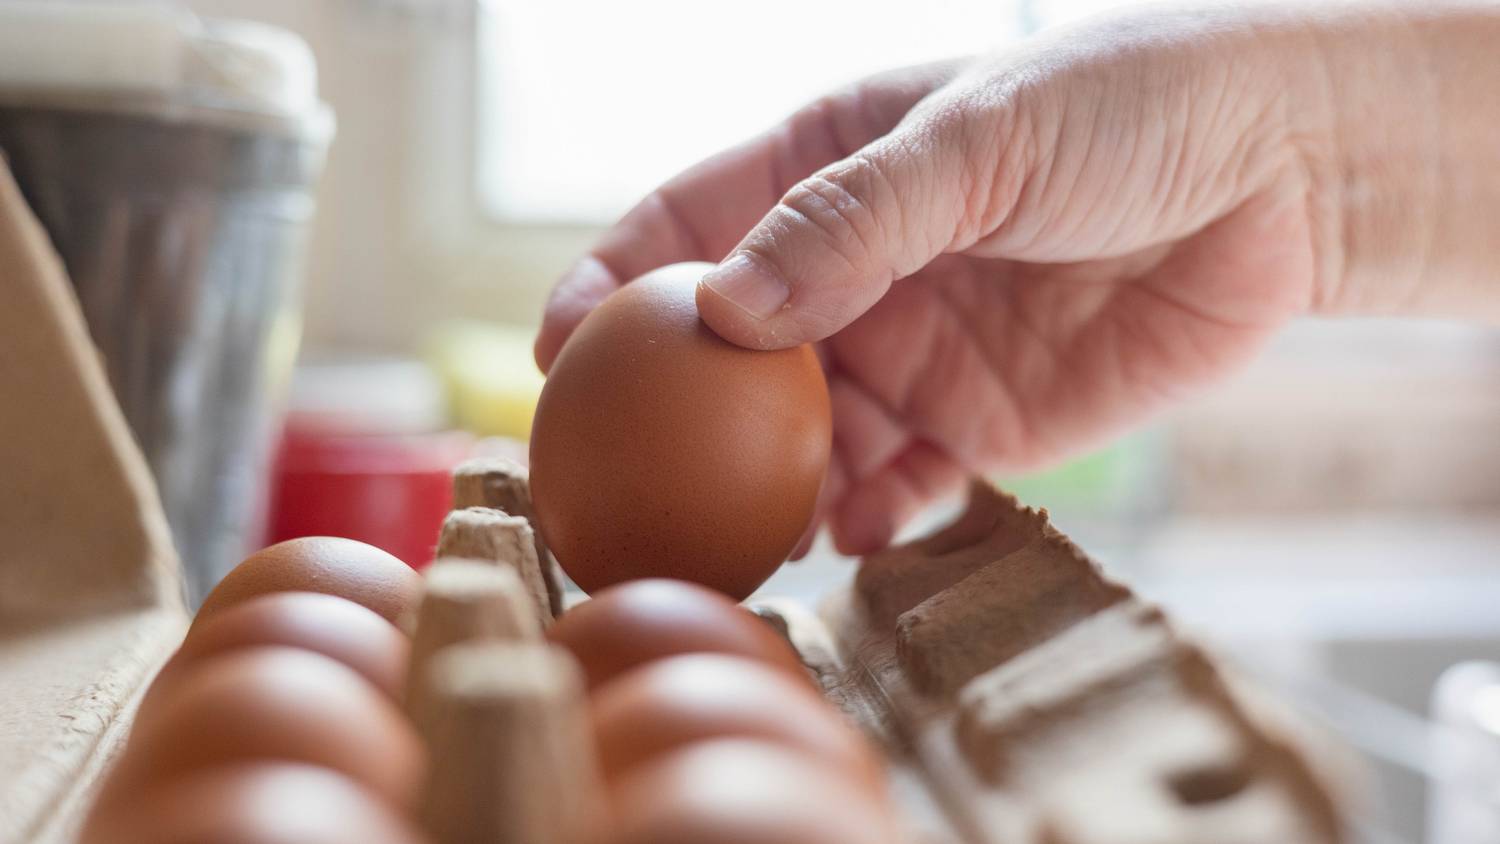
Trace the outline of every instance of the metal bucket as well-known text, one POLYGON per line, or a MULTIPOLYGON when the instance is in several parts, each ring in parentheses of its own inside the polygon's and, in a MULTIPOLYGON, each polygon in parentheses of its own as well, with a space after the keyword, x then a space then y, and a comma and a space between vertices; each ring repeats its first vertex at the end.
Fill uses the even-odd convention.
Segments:
MULTIPOLYGON (((228 57, 240 73, 271 73, 276 87, 285 84, 277 58, 261 48, 294 46, 292 64, 310 63, 284 35, 253 26, 237 44, 237 29, 212 28, 177 13, 163 13, 144 25, 179 29, 177 72, 196 79, 173 86, 154 77, 141 86, 11 83, 0 65, 0 149, 68 270, 118 399, 155 476, 185 569, 189 600, 195 604, 261 535, 271 436, 298 341, 301 269, 313 206, 313 193, 332 125, 325 108, 279 109, 215 81, 202 69, 228 57)), ((84 28, 101 29, 98 15, 82 20, 84 28)), ((123 38, 142 22, 126 17, 123 38)), ((74 15, 90 15, 89 7, 74 7, 74 15)))

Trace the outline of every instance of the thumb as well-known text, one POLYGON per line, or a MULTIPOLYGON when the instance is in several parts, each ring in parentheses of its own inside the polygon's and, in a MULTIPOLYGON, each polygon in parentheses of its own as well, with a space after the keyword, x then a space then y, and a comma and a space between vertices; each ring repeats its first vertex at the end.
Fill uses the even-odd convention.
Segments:
POLYGON ((939 122, 929 120, 901 127, 848 158, 827 167, 795 185, 720 264, 704 276, 697 289, 697 303, 703 320, 726 340, 751 348, 783 348, 823 339, 854 321, 882 297, 893 281, 919 269, 953 244, 965 216, 963 143, 939 122))

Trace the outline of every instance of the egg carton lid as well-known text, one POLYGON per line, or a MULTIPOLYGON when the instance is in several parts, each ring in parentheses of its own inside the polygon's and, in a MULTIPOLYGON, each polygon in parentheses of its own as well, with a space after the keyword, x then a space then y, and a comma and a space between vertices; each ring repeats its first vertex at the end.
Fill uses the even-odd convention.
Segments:
POLYGON ((331 111, 319 100, 316 62, 307 42, 292 32, 264 24, 241 20, 203 19, 175 5, 46 0, 6 0, 0 3, 0 105, 56 107, 93 110, 155 113, 203 122, 248 124, 257 129, 279 129, 325 141, 332 130, 331 111))
POLYGON ((59 258, 0 155, 0 266, 5 266, 5 307, 0 308, 0 393, 13 398, 0 423, 0 595, 0 761, 0 844, 67 844, 76 841, 76 827, 113 753, 121 746, 136 697, 154 671, 177 646, 187 625, 178 560, 145 458, 128 429, 59 258))

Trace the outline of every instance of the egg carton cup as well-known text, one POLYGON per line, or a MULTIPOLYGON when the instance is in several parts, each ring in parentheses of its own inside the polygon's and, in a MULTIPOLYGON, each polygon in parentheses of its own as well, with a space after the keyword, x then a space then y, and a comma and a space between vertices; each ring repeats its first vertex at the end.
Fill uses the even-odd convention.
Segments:
MULTIPOLYGON (((966 513, 930 537, 865 558, 853 583, 814 608, 788 600, 754 599, 749 604, 791 643, 826 694, 885 751, 892 793, 911 844, 1202 844, 1320 844, 1347 841, 1349 756, 1229 673, 1211 653, 1178 635, 1164 614, 1112 579, 1037 512, 981 483, 974 485, 966 513)), ((72 841, 91 798, 121 745, 140 694, 186 631, 179 567, 150 475, 114 400, 59 261, 0 160, 0 397, 0 604, 0 844, 72 841)), ((504 460, 466 463, 455 472, 455 509, 444 525, 420 610, 404 623, 414 642, 406 707, 431 750, 431 767, 419 814, 436 843, 479 840, 572 844, 604 805, 597 762, 589 745, 581 679, 571 659, 542 641, 541 630, 573 600, 544 542, 530 527, 531 506, 525 470, 504 460)))
MULTIPOLYGON (((980 480, 972 483, 967 508, 953 523, 925 538, 864 558, 851 585, 828 595, 816 610, 787 599, 751 599, 748 604, 791 644, 826 695, 884 750, 892 789, 911 844, 1203 844, 1335 844, 1353 839, 1346 826, 1360 777, 1352 753, 1290 716, 1289 712, 1222 666, 1208 650, 1179 635, 1161 609, 1136 597, 1051 525, 1045 511, 1029 508, 980 480)), ((455 494, 460 505, 445 526, 439 548, 483 559, 439 562, 433 568, 418 630, 411 676, 428 678, 430 697, 452 696, 455 656, 444 680, 432 674, 441 647, 467 647, 456 630, 487 628, 472 637, 517 671, 529 665, 550 676, 565 671, 541 657, 540 630, 552 609, 538 585, 558 575, 523 519, 501 513, 529 506, 524 470, 504 460, 466 463, 455 475, 455 489, 507 489, 511 500, 455 494), (443 642, 424 641, 429 615, 446 603, 432 595, 469 566, 505 576, 489 587, 510 597, 447 607, 443 642), (522 658, 504 649, 529 642, 535 654, 522 658)), ((524 754, 531 772, 503 802, 569 806, 573 818, 598 807, 597 763, 585 754, 549 756, 534 747, 524 754)), ((547 717, 513 708, 505 733, 585 748, 577 681, 543 683, 557 697, 547 717)), ((526 745, 493 739, 487 746, 433 734, 433 762, 491 771, 526 745)), ((438 836, 437 844, 471 840, 458 833, 438 836)), ((450 789, 438 789, 445 812, 452 813, 450 789)), ((546 842, 576 840, 556 834, 546 842)))

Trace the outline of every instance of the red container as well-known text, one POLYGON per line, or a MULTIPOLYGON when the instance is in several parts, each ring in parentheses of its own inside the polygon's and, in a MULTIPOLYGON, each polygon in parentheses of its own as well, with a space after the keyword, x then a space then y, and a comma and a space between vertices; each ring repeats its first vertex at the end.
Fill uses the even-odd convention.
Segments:
POLYGON ((311 535, 339 536, 359 540, 382 548, 419 570, 432 560, 441 525, 451 506, 451 470, 473 452, 474 438, 466 432, 379 434, 340 431, 293 422, 286 427, 275 463, 269 524, 270 542, 311 535))

